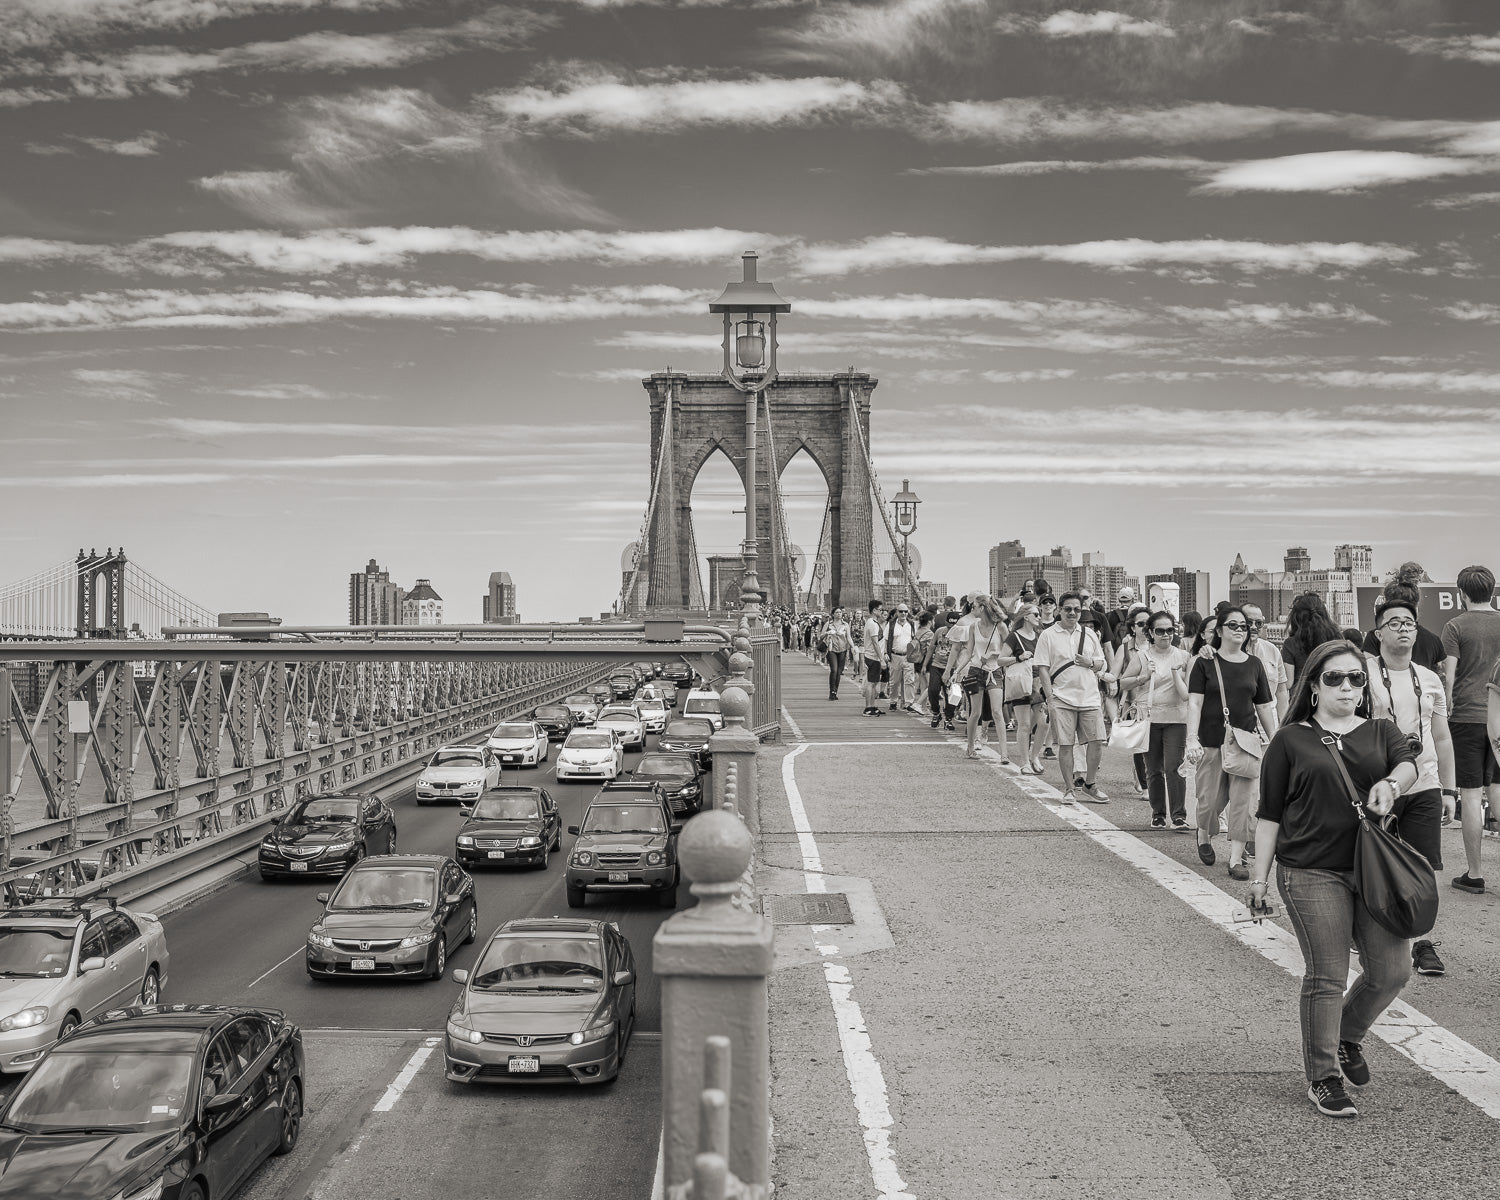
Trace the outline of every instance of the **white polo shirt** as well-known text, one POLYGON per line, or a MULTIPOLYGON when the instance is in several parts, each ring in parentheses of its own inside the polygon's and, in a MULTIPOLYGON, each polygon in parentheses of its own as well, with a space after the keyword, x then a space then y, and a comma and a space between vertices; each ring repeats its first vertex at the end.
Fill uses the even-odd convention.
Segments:
MULTIPOLYGON (((1044 629, 1039 633, 1032 664, 1051 678, 1054 669, 1072 661, 1077 653, 1082 653, 1101 663, 1105 658, 1099 639, 1093 631, 1079 624, 1070 634, 1059 622, 1044 629)), ((1103 707, 1097 672, 1088 666, 1076 664, 1060 672, 1052 682, 1052 694, 1056 702, 1066 707, 1080 710, 1103 707)))

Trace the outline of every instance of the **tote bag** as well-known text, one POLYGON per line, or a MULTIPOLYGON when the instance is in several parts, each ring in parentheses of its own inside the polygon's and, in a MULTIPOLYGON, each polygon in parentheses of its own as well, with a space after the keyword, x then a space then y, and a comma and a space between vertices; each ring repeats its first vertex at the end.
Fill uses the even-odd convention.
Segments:
POLYGON ((1149 715, 1154 697, 1156 676, 1153 670, 1145 707, 1129 705, 1114 722, 1108 740, 1110 748, 1122 749, 1132 753, 1146 753, 1150 743, 1150 724, 1149 715))
MULTIPOLYGON (((1226 774, 1244 778, 1259 778, 1262 757, 1268 741, 1261 727, 1257 713, 1255 731, 1248 731, 1232 726, 1222 673, 1217 655, 1213 659, 1220 694, 1225 734, 1221 750, 1221 766, 1226 774)), ((1259 659, 1252 656, 1251 661, 1259 664, 1259 659)))

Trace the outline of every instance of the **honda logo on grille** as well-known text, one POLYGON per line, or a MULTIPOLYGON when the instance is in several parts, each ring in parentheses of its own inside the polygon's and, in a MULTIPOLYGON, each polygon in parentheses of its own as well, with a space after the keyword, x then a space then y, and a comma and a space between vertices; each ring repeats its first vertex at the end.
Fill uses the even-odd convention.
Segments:
POLYGON ((371 948, 371 943, 367 941, 359 941, 359 948, 363 951, 367 951, 371 948))
POLYGON ((530 1035, 519 1035, 516 1039, 518 1045, 522 1047, 528 1047, 532 1045, 533 1041, 533 1037, 530 1035))

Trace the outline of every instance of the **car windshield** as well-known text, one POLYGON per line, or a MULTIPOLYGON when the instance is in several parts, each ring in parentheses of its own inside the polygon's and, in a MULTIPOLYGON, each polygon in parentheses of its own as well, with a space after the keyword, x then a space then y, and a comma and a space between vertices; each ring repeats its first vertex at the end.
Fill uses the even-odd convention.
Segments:
POLYGON ((549 719, 558 719, 565 718, 570 715, 568 709, 564 706, 545 706, 537 709, 536 714, 538 718, 549 719))
POLYGON ((498 738, 530 738, 534 736, 533 727, 529 724, 512 723, 499 725, 494 731, 492 736, 498 738))
POLYGON ((684 706, 684 712, 696 712, 721 713, 719 697, 697 697, 688 700, 684 706))
POLYGON ((452 766, 459 765, 480 767, 484 765, 483 754, 478 750, 440 750, 433 756, 430 766, 452 766))
POLYGON ((284 820, 289 825, 325 822, 354 822, 358 816, 359 800, 352 798, 311 798, 294 805, 288 812, 284 820))
POLYGON ((50 978, 64 974, 70 962, 74 933, 72 928, 0 926, 0 976, 13 976, 50 978))
POLYGON ((636 769, 637 774, 659 777, 674 777, 690 778, 696 773, 692 763, 675 757, 647 756, 641 759, 636 769))
POLYGON ((674 721, 667 726, 663 736, 670 738, 707 738, 713 732, 711 727, 706 721, 674 721))
POLYGON ((329 909, 338 910, 370 908, 430 908, 433 902, 435 875, 431 868, 372 867, 351 872, 330 900, 329 909))
POLYGON ((473 975, 472 986, 477 990, 599 990, 604 982, 600 942, 595 938, 524 935, 500 935, 492 941, 473 975))
POLYGON ((17 1087, 5 1117, 6 1123, 27 1132, 41 1134, 100 1128, 134 1131, 171 1128, 180 1124, 185 1107, 189 1104, 193 1057, 191 1053, 96 1050, 81 1047, 76 1050, 58 1050, 42 1059, 17 1087))
POLYGON ((654 697, 649 697, 644 699, 640 702, 641 708, 661 711, 665 711, 665 703, 661 700, 654 697))
POLYGON ((564 702, 568 705, 589 706, 594 703, 593 697, 589 695, 580 694, 576 695, 568 696, 564 702))
POLYGON ((474 807, 472 815, 475 819, 486 820, 510 820, 529 819, 538 816, 538 800, 532 796, 488 796, 480 799, 474 807))
POLYGON ((597 805, 590 808, 583 826, 583 833, 642 833, 661 834, 666 832, 666 826, 660 809, 653 805, 597 805))
POLYGON ((613 744, 611 736, 606 733, 595 733, 575 732, 569 736, 564 744, 564 748, 571 749, 609 749, 613 744))

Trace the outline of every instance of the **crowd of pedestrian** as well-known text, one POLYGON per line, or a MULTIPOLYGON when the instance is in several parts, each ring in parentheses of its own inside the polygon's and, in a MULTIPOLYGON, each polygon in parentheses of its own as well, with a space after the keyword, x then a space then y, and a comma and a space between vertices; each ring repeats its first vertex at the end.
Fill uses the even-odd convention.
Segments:
POLYGON ((1364 1085, 1370 1074, 1360 1045, 1378 1014, 1397 996, 1412 972, 1438 977, 1447 971, 1431 934, 1410 942, 1387 931, 1359 901, 1352 860, 1360 815, 1346 798, 1344 771, 1368 816, 1382 817, 1437 870, 1443 868, 1440 828, 1460 819, 1466 869, 1450 881, 1461 892, 1483 895, 1482 842, 1500 810, 1500 611, 1494 607, 1495 577, 1485 566, 1466 567, 1457 577, 1464 608, 1436 634, 1419 624, 1421 566, 1408 562, 1386 584, 1370 630, 1341 629, 1314 593, 1294 598, 1280 646, 1264 639, 1265 615, 1259 607, 1222 602, 1212 612, 1180 614, 1139 603, 1133 588, 1121 588, 1111 611, 1084 589, 1057 596, 1044 580, 1028 581, 1013 604, 981 591, 921 607, 870 600, 866 611, 787 616, 783 642, 828 665, 830 701, 848 673, 860 683, 866 717, 906 710, 952 732, 964 720, 966 756, 976 759, 987 740, 1008 766, 1012 734, 1021 775, 1042 775, 1045 759, 1057 762, 1065 801, 1108 804, 1098 779, 1105 746, 1129 750, 1133 793, 1151 806, 1150 827, 1195 833, 1201 863, 1216 866, 1215 838, 1227 835, 1227 876, 1250 884, 1250 906, 1264 902, 1273 868, 1306 964, 1301 1016, 1309 1100, 1329 1117, 1357 1115, 1343 1082, 1364 1085), (1360 956, 1361 979, 1344 993, 1351 944, 1360 956))

